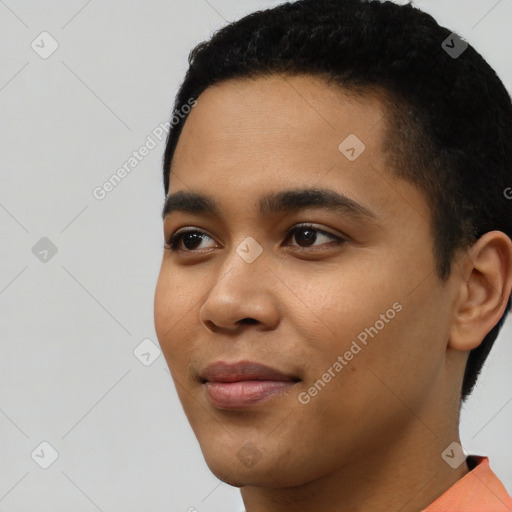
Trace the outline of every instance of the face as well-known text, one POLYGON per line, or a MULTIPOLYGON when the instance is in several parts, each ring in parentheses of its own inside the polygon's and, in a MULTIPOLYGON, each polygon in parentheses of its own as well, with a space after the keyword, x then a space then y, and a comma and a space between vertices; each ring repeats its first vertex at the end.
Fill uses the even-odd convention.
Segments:
POLYGON ((165 239, 178 235, 164 253, 155 296, 155 323, 157 335, 185 412, 199 442, 207 464, 217 477, 233 485, 298 486, 392 445, 414 419, 411 410, 421 415, 438 387, 449 330, 450 293, 436 275, 428 204, 422 193, 412 185, 393 176, 382 150, 385 121, 382 104, 375 96, 356 98, 312 76, 290 76, 228 81, 203 91, 185 124, 173 160, 169 195, 180 199, 169 199, 164 224, 165 239), (190 194, 205 196, 208 201, 194 198, 190 194))

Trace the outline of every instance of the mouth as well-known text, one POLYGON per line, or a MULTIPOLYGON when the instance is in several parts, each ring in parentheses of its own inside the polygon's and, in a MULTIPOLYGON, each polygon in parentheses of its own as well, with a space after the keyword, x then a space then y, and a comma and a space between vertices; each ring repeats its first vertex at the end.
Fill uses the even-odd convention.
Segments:
POLYGON ((205 389, 207 396, 213 405, 222 409, 245 408, 266 402, 270 399, 287 393, 291 387, 301 381, 298 377, 258 363, 246 361, 235 363, 218 362, 208 366, 200 375, 200 379, 205 389))

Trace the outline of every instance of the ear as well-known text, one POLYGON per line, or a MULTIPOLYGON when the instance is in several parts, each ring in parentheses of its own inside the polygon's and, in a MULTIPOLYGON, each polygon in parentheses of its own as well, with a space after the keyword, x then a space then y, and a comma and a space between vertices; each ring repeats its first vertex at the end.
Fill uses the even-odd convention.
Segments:
POLYGON ((512 288, 512 241, 505 233, 498 231, 493 231, 485 234, 475 242, 465 255, 462 262, 454 267, 459 292, 455 306, 453 322, 450 333, 449 347, 461 351, 469 351, 480 345, 484 338, 497 323, 503 314, 512 288))

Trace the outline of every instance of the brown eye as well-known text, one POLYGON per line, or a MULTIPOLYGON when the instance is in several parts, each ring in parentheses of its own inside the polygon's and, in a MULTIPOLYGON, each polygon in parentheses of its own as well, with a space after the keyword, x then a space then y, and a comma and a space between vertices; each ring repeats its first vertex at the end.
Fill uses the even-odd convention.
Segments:
MULTIPOLYGON (((192 251, 197 250, 202 241, 210 237, 201 231, 197 230, 187 230, 178 232, 171 236, 165 247, 173 251, 183 250, 186 251, 192 251), (181 241, 185 249, 182 249, 180 246, 181 241)), ((200 249, 205 247, 199 247, 200 249)))
MULTIPOLYGON (((338 245, 347 241, 338 236, 317 228, 311 225, 300 225, 293 228, 289 231, 285 241, 292 239, 297 243, 292 246, 306 249, 310 247, 315 247, 324 245, 330 242, 338 245), (322 238, 326 243, 317 244, 316 241, 322 241, 322 238)), ((199 247, 206 239, 214 240, 208 234, 196 229, 189 229, 176 232, 171 236, 165 246, 165 248, 171 251, 192 252, 207 248, 209 247, 199 247)))
POLYGON ((305 248, 313 246, 317 240, 322 238, 334 241, 338 244, 346 241, 340 237, 309 225, 301 225, 291 229, 288 234, 287 240, 291 238, 296 241, 299 247, 305 247, 305 248))

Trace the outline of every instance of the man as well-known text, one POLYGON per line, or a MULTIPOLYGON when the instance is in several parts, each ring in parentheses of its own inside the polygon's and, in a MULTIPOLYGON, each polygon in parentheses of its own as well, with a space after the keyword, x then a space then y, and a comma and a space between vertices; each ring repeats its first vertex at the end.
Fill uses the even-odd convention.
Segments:
POLYGON ((458 429, 460 404, 469 394, 510 307, 512 283, 512 203, 505 194, 512 181, 512 104, 497 75, 471 46, 413 6, 355 0, 301 0, 254 13, 224 28, 192 51, 188 73, 177 95, 173 122, 164 157, 165 206, 163 212, 166 244, 155 296, 155 327, 182 404, 210 469, 219 479, 240 488, 247 512, 316 511, 398 511, 503 512, 512 510, 512 500, 485 458, 463 455, 458 429))

